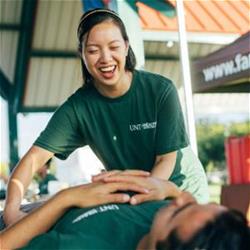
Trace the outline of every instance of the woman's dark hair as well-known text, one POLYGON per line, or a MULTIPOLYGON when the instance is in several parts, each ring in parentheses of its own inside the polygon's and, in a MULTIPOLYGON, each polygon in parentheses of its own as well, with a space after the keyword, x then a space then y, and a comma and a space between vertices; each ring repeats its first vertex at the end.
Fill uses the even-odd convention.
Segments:
POLYGON ((177 230, 175 230, 163 241, 157 243, 156 248, 158 250, 250 250, 250 229, 247 224, 247 221, 243 214, 237 211, 233 210, 229 210, 224 212, 215 218, 215 220, 209 222, 201 229, 189 240, 184 242, 178 235, 177 230))
MULTIPOLYGON (((118 26, 121 32, 122 36, 125 41, 129 41, 125 26, 119 16, 114 12, 110 10, 106 9, 95 9, 87 12, 83 14, 80 20, 79 25, 77 30, 78 44, 78 51, 80 55, 81 59, 82 75, 86 85, 90 85, 93 79, 86 67, 82 58, 82 43, 85 35, 87 35, 94 26, 101 23, 105 21, 110 21, 114 23, 114 24, 118 26)), ((129 44, 128 54, 126 58, 125 69, 132 72, 134 71, 136 63, 136 59, 133 51, 130 45, 129 44)))

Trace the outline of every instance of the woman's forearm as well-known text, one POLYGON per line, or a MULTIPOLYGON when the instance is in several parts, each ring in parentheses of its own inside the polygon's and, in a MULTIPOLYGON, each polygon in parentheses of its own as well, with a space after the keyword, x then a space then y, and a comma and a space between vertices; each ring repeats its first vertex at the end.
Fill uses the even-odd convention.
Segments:
POLYGON ((4 216, 5 224, 8 226, 17 221, 20 216, 19 213, 20 205, 27 188, 32 179, 33 175, 30 165, 32 165, 29 159, 25 158, 20 161, 10 178, 8 184, 7 193, 4 210, 4 216))
POLYGON ((16 167, 11 176, 8 184, 7 193, 4 211, 4 216, 5 224, 8 226, 17 221, 20 217, 20 210, 19 212, 21 202, 26 191, 35 173, 47 160, 53 156, 53 153, 38 147, 33 146, 21 160, 16 167))
POLYGON ((156 158, 155 165, 154 165, 152 170, 151 173, 152 176, 160 179, 167 180, 169 179, 174 169, 176 161, 176 155, 177 155, 176 151, 162 155, 158 155, 156 158))

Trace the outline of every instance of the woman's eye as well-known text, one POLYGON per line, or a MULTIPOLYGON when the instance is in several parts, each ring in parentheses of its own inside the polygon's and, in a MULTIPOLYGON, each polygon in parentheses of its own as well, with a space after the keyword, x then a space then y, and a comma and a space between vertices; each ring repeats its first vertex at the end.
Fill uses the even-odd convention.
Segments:
POLYGON ((119 46, 113 46, 109 49, 114 50, 120 49, 119 48, 119 46))
POLYGON ((98 50, 88 50, 89 55, 90 54, 94 54, 98 53, 98 50))

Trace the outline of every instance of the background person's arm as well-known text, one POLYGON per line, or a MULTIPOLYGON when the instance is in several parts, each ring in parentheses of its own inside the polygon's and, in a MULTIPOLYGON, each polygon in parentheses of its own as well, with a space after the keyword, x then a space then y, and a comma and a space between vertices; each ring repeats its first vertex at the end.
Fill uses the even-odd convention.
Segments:
POLYGON ((147 193, 146 189, 136 184, 124 183, 92 183, 90 184, 80 185, 63 190, 58 193, 43 205, 29 214, 28 215, 0 233, 1 249, 14 249, 19 248, 25 245, 34 237, 45 232, 71 207, 90 207, 92 206, 110 203, 124 203, 128 202, 130 198, 129 195, 115 192, 120 191, 132 191, 140 193, 147 193))
POLYGON ((24 195, 36 171, 46 163, 54 154, 51 152, 36 146, 32 146, 26 154, 20 161, 15 168, 9 180, 7 189, 7 193, 4 211, 4 219, 6 226, 8 226, 14 223, 26 214, 20 211, 20 205, 22 201, 24 195))

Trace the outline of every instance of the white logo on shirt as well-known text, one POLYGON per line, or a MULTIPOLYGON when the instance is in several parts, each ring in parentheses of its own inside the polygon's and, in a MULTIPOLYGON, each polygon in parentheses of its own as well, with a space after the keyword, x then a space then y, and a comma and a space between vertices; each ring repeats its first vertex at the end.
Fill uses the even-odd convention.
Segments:
POLYGON ((157 123, 156 121, 154 122, 148 122, 144 123, 134 124, 129 125, 130 132, 131 131, 137 131, 149 129, 152 129, 156 128, 157 123))
POLYGON ((72 221, 72 223, 75 223, 79 221, 95 214, 100 213, 106 212, 110 210, 119 210, 119 207, 116 205, 110 204, 112 205, 108 205, 100 206, 101 207, 91 209, 86 212, 85 212, 72 221))

